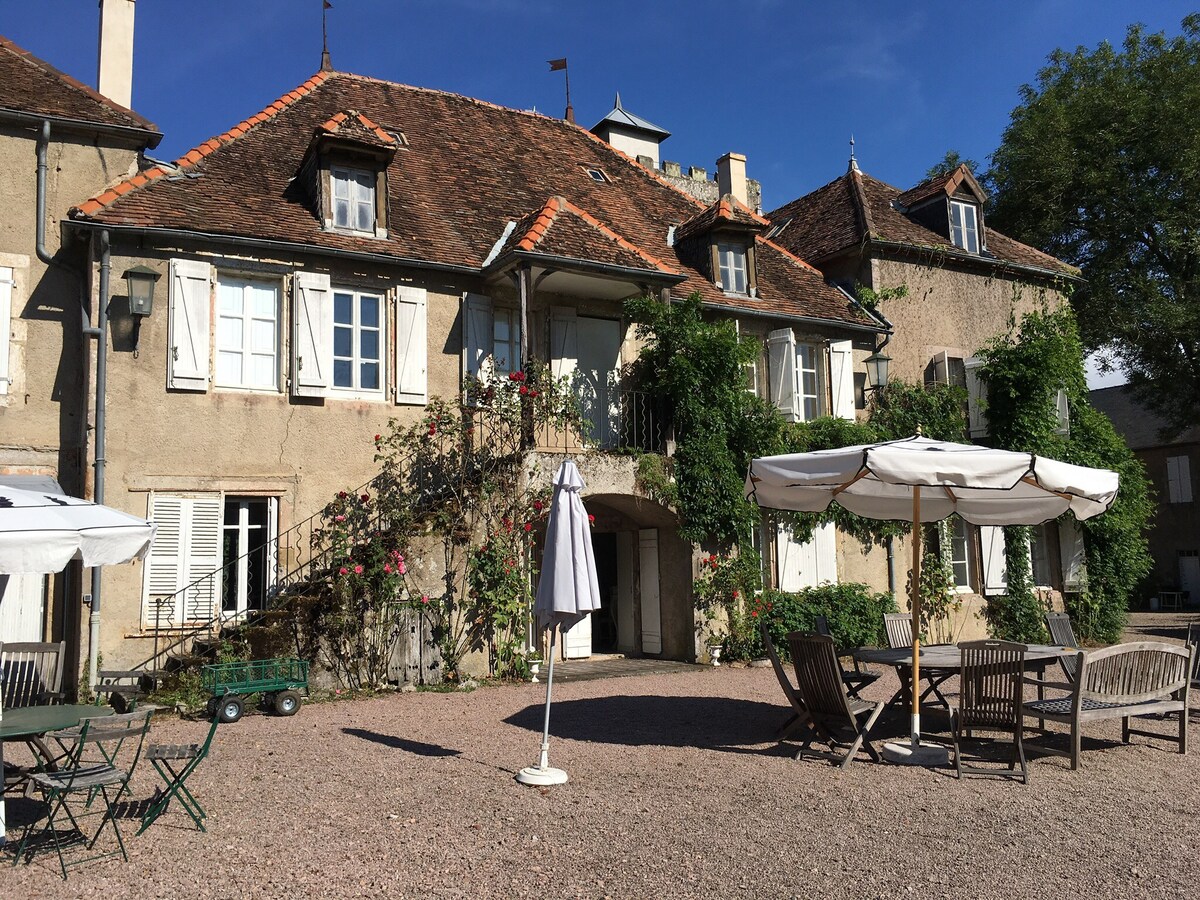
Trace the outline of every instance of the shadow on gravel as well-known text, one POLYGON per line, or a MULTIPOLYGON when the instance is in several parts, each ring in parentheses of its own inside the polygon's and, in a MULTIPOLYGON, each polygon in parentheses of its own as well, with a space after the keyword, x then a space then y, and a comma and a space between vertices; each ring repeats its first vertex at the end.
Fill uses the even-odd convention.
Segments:
POLYGON ((428 757, 455 757, 461 755, 461 751, 446 748, 439 745, 414 741, 396 736, 358 728, 342 728, 343 733, 352 736, 417 755, 428 757))

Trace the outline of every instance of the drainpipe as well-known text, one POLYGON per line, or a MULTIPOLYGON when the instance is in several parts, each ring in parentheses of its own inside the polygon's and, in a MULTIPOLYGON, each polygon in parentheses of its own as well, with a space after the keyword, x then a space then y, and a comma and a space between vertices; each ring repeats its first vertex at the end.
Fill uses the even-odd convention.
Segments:
MULTIPOLYGON (((105 498, 106 392, 107 370, 108 311, 111 265, 110 237, 107 230, 101 230, 99 234, 100 260, 98 307, 96 370, 94 490, 94 501, 103 505, 105 498)), ((89 623, 89 686, 93 691, 98 683, 98 657, 101 615, 102 567, 92 567, 92 599, 89 623)))

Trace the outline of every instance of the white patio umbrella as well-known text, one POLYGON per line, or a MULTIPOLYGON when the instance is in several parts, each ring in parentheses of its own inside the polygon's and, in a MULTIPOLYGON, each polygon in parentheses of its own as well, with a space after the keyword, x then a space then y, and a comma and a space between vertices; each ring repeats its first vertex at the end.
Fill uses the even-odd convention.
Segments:
MULTIPOLYGON (((148 554, 156 527, 145 520, 102 505, 52 492, 24 490, 0 484, 0 575, 29 574, 49 574, 60 572, 70 561, 78 559, 87 567, 124 563, 148 554)), ((0 847, 5 842, 4 805, 0 796, 0 847)), ((0 743, 0 770, 3 766, 2 747, 0 743)))
POLYGON ((538 630, 550 629, 549 663, 546 686, 546 699, 543 736, 538 765, 523 768, 515 777, 518 782, 529 785, 551 785, 565 783, 568 779, 567 772, 548 766, 550 712, 555 656, 555 637, 558 630, 566 631, 601 606, 588 516, 580 494, 585 485, 574 462, 566 459, 560 466, 554 480, 554 491, 534 612, 538 630))
POLYGON ((891 746, 891 758, 921 759, 919 701, 919 651, 921 531, 917 524, 938 521, 954 513, 976 525, 1032 525, 1052 520, 1069 510, 1081 521, 1106 511, 1115 499, 1119 479, 1115 472, 1072 465, 1030 454, 934 440, 916 436, 906 439, 806 453, 753 459, 746 482, 747 498, 766 508, 813 512, 823 511, 834 501, 855 514, 872 519, 913 521, 913 627, 911 743, 907 751, 891 746))

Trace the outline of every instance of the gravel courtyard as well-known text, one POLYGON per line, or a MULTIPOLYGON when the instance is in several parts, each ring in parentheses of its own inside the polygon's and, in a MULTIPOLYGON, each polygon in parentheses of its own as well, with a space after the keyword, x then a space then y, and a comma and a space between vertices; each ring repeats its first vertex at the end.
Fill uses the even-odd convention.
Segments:
MULTIPOLYGON (((563 683, 555 692, 550 759, 570 773, 571 783, 548 790, 515 784, 513 773, 537 759, 544 685, 487 686, 470 693, 404 693, 362 701, 307 705, 289 720, 257 714, 219 729, 213 753, 190 782, 210 817, 208 834, 197 833, 181 810, 172 810, 141 838, 129 838, 130 864, 109 860, 87 865, 62 882, 53 853, 0 873, 3 897, 486 897, 964 897, 1194 897, 1200 871, 1195 824, 1200 801, 1200 753, 1179 756, 1166 743, 1137 737, 1121 746, 1118 721, 1085 733, 1083 769, 1071 773, 1065 759, 1033 756, 1029 786, 984 776, 957 781, 952 772, 872 764, 864 755, 844 773, 818 760, 795 761, 771 736, 788 714, 771 669, 691 667, 688 672, 563 683)), ((167 718, 153 725, 153 741, 194 740, 208 725, 167 718)), ((9 803, 12 833, 38 808, 19 799, 9 803)), ((890 673, 866 691, 870 699, 887 699, 896 686, 890 673)), ((157 778, 147 765, 135 780, 135 796, 149 795, 157 778)), ((905 732, 905 716, 884 719, 884 735, 905 732)), ((1134 623, 1132 637, 1155 631, 1155 623, 1134 623)), ((930 713, 926 725, 946 729, 946 716, 930 713)))

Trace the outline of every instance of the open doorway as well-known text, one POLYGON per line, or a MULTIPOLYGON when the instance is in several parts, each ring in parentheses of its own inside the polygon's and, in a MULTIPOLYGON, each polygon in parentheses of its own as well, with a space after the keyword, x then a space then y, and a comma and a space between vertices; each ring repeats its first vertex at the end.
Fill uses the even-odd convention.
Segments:
POLYGON ((601 604, 601 609, 592 616, 592 651, 596 653, 618 653, 617 548, 616 533, 592 533, 592 539, 601 604))

